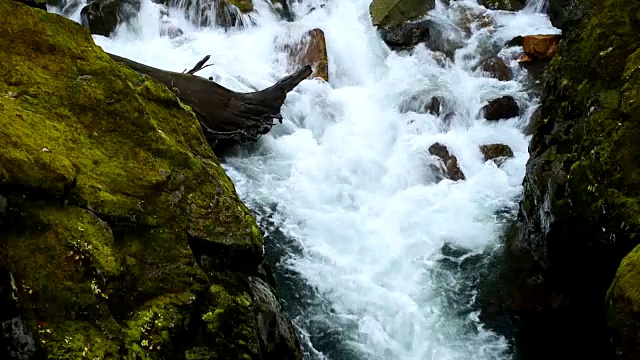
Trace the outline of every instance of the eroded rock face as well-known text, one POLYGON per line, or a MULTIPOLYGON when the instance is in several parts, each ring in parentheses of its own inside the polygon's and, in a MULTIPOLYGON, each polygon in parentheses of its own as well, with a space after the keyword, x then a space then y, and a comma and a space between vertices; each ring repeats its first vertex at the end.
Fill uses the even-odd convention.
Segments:
POLYGON ((500 290, 505 297, 499 301, 509 314, 518 316, 522 331, 529 335, 527 350, 533 358, 582 357, 609 359, 616 358, 613 348, 626 350, 617 357, 625 359, 640 358, 639 349, 627 346, 635 340, 624 339, 625 329, 640 328, 640 324, 634 314, 624 312, 626 294, 632 291, 628 284, 640 282, 639 278, 622 263, 608 300, 618 299, 613 305, 603 302, 623 257, 639 244, 640 165, 635 159, 640 158, 640 73, 636 70, 640 64, 640 51, 637 40, 640 30, 633 26, 640 4, 617 0, 606 2, 587 0, 573 0, 565 8, 562 39, 557 53, 543 75, 543 92, 540 120, 536 121, 524 183, 524 191, 515 230, 507 240, 507 272, 513 278, 500 290), (610 338, 605 321, 606 307, 615 318, 609 320, 616 336, 610 338), (552 352, 533 345, 545 343, 552 352), (634 281, 621 281, 627 276, 634 281))
POLYGON ((0 194, 6 210, 0 214, 0 300, 0 344, 0 359, 27 358, 40 351, 52 358, 117 358, 123 354, 131 357, 153 359, 273 359, 264 341, 258 315, 268 308, 279 321, 269 334, 278 346, 277 359, 302 359, 296 338, 270 287, 263 288, 258 296, 248 279, 264 280, 262 236, 251 213, 238 198, 233 185, 204 138, 195 115, 165 87, 113 62, 92 40, 85 28, 64 18, 9 1, 0 1, 0 12, 14 14, 0 23, 0 89, 0 194))
POLYGON ((454 181, 465 180, 465 176, 458 166, 457 158, 449 152, 448 148, 444 144, 436 143, 431 145, 428 150, 430 154, 435 156, 439 158, 442 162, 442 167, 433 169, 440 172, 444 175, 444 177, 454 181))

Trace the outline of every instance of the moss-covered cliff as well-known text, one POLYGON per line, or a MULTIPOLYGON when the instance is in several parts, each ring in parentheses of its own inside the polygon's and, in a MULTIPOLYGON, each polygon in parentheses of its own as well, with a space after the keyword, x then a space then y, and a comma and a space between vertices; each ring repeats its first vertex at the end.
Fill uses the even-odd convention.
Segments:
POLYGON ((640 121, 640 53, 638 39, 640 32, 640 3, 620 0, 574 0, 564 7, 564 14, 558 14, 559 7, 551 3, 556 23, 562 24, 563 36, 558 54, 545 72, 540 125, 532 138, 524 186, 524 194, 515 234, 509 241, 508 253, 513 281, 518 286, 508 297, 508 307, 531 318, 545 319, 546 323, 539 326, 551 337, 555 337, 568 355, 577 356, 581 354, 606 358, 612 354, 607 347, 609 340, 605 332, 605 296, 621 259, 640 242, 640 121), (571 333, 580 342, 568 340, 564 334, 571 333))
POLYGON ((0 217, 0 358, 109 359, 299 359, 301 355, 292 327, 273 294, 263 256, 261 232, 204 139, 194 114, 163 86, 115 63, 95 44, 84 27, 62 17, 6 0, 0 0, 0 13, 8 14, 0 25, 0 217))

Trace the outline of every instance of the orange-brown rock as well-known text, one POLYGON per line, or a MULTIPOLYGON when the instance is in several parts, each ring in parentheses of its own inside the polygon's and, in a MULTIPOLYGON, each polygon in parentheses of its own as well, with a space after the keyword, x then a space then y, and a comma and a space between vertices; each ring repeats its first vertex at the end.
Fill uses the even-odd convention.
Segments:
POLYGON ((306 33, 299 41, 294 44, 288 44, 284 46, 288 54, 288 70, 294 69, 298 69, 303 66, 310 65, 313 70, 312 77, 317 78, 321 78, 328 82, 328 59, 324 32, 320 29, 315 28, 306 33))
POLYGON ((432 166, 432 169, 442 177, 455 181, 461 180, 465 180, 465 176, 459 167, 458 162, 456 156, 451 154, 446 146, 440 143, 436 142, 430 146, 428 150, 430 154, 436 156, 440 160, 439 162, 440 164, 432 166))
POLYGON ((557 52, 560 35, 554 35, 532 35, 524 36, 523 41, 523 45, 525 54, 534 59, 551 59, 557 52))

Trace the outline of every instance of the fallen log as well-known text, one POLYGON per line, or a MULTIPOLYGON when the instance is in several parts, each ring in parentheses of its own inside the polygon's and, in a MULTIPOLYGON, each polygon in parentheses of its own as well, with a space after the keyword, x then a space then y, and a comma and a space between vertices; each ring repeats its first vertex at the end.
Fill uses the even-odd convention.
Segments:
POLYGON ((273 119, 278 119, 282 124, 282 118, 280 111, 288 92, 292 91, 298 84, 312 74, 312 69, 308 64, 294 73, 283 78, 270 87, 260 91, 245 93, 239 93, 226 88, 209 79, 194 74, 210 65, 205 65, 209 58, 208 56, 199 61, 191 70, 180 73, 159 69, 146 65, 112 54, 107 54, 114 60, 140 73, 148 76, 162 83, 175 93, 184 103, 190 106, 196 115, 201 125, 206 138, 216 152, 222 151, 233 144, 244 144, 257 141, 263 135, 269 132, 274 123, 273 119))

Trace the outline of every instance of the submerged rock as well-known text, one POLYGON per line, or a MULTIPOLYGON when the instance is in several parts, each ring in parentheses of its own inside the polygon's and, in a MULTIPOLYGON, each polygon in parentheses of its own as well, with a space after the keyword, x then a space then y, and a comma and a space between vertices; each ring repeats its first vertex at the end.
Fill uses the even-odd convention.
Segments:
POLYGON ((487 74, 492 77, 502 81, 508 81, 512 79, 512 75, 511 70, 503 60, 496 56, 490 58, 486 60, 480 65, 480 69, 487 74))
POLYGON ((433 169, 443 173, 444 177, 454 181, 465 180, 465 177, 463 173, 460 169, 457 162, 457 158, 449 152, 448 148, 444 145, 440 143, 435 143, 430 146, 428 150, 430 154, 435 156, 439 158, 442 162, 442 166, 435 169, 433 169))
POLYGON ((407 97, 399 106, 399 111, 403 113, 410 112, 410 111, 424 114, 428 113, 436 116, 440 115, 440 114, 445 107, 445 99, 441 96, 433 96, 430 98, 421 94, 414 94, 407 97))
POLYGON ((183 31, 169 16, 169 11, 167 7, 160 5, 160 27, 159 32, 161 36, 165 36, 171 39, 178 37, 183 35, 183 31))
POLYGON ((192 23, 197 26, 204 27, 215 25, 225 28, 240 27, 244 26, 242 15, 254 11, 253 2, 250 0, 167 0, 163 3, 168 6, 182 8, 185 13, 185 17, 192 23))
POLYGON ((294 16, 290 9, 289 4, 287 0, 271 0, 272 4, 274 7, 275 12, 282 18, 287 21, 292 21, 294 20, 294 16))
POLYGON ((485 9, 468 6, 464 3, 454 2, 448 7, 458 13, 456 21, 457 26, 468 35, 471 35, 472 30, 488 28, 496 25, 495 20, 491 13, 485 9))
POLYGON ((294 333, 270 287, 251 285, 265 281, 262 233, 204 138, 195 114, 164 86, 113 62, 94 42, 84 27, 64 18, 9 1, 0 1, 0 12, 13 15, 0 22, 0 74, 0 169, 0 196, 7 202, 0 216, 0 287, 0 358, 34 358, 39 351, 51 358, 117 358, 125 354, 130 358, 163 359, 205 358, 234 359, 302 359, 294 333), (269 325, 275 316, 278 326, 269 325))
POLYGON ((441 97, 433 96, 430 100, 426 105, 424 110, 429 113, 433 115, 437 116, 441 113, 442 105, 443 101, 441 97))
POLYGON ((520 111, 519 106, 513 97, 509 96, 504 96, 490 101, 482 109, 485 119, 493 121, 512 118, 518 116, 520 111))

